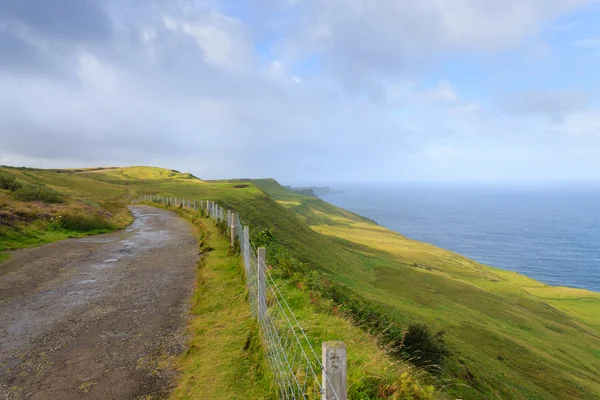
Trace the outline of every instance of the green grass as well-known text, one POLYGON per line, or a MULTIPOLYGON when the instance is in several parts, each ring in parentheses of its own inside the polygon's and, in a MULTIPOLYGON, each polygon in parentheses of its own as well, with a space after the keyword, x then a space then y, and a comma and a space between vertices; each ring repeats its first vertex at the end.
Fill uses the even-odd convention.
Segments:
POLYGON ((314 231, 330 239, 325 247, 316 246, 309 254, 281 229, 277 233, 297 257, 312 255, 306 260, 325 272, 335 281, 342 283, 359 295, 383 307, 398 324, 425 323, 435 329, 444 329, 453 354, 445 365, 443 376, 456 384, 449 387, 449 394, 466 398, 504 398, 575 399, 600 397, 600 359, 598 355, 600 347, 600 294, 581 290, 550 287, 517 274, 485 266, 454 253, 412 240, 318 200, 291 193, 269 180, 254 181, 300 219, 309 224, 314 231), (343 259, 343 263, 326 261, 334 254, 336 258, 343 259))
POLYGON ((249 305, 247 300, 238 257, 232 257, 228 255, 229 245, 223 238, 219 237, 215 226, 200 219, 185 211, 179 211, 183 216, 193 220, 200 236, 202 258, 198 266, 195 292, 191 302, 191 320, 188 327, 189 339, 188 349, 180 358, 179 362, 181 373, 178 386, 172 394, 172 399, 236 399, 241 397, 256 399, 275 399, 275 393, 270 372, 265 363, 263 353, 259 343, 257 328, 252 322, 249 305))
MULTIPOLYGON (((198 213, 176 207, 165 207, 174 210, 198 227, 201 251, 205 255, 198 270, 197 289, 192 300, 192 318, 189 329, 191 336, 189 349, 181 358, 182 378, 172 397, 177 399, 206 398, 215 399, 260 398, 276 398, 271 373, 264 359, 256 325, 251 317, 245 285, 245 279, 239 257, 230 255, 228 242, 218 235, 218 229, 207 219, 200 218, 198 213)), ((423 383, 426 374, 416 369, 406 362, 396 362, 378 346, 376 338, 363 332, 344 316, 333 313, 331 302, 314 296, 310 291, 298 287, 287 280, 277 279, 278 285, 306 333, 313 347, 319 353, 321 342, 344 339, 348 349, 349 393, 350 399, 386 399, 409 400, 443 398, 442 393, 435 393, 433 386, 423 383)))
MULTIPOLYGON (((0 174, 7 189, 0 189, 0 252, 24 248, 69 238, 109 232, 126 226, 133 220, 123 201, 124 197, 131 190, 117 186, 82 177, 75 173, 30 169, 2 168, 0 174)), ((3 255, 0 261, 6 259, 9 255, 3 255)))
MULTIPOLYGON (((36 170, 10 170, 24 183, 46 185, 73 199, 101 202, 109 200, 126 201, 145 193, 193 199, 211 199, 239 212, 254 237, 263 229, 270 228, 277 242, 285 246, 290 254, 324 277, 347 288, 356 296, 383 310, 390 320, 402 328, 414 323, 424 323, 433 330, 443 329, 452 354, 446 361, 441 375, 436 378, 445 383, 449 396, 467 399, 491 398, 514 399, 599 399, 600 393, 600 294, 582 290, 551 287, 518 274, 489 267, 448 251, 410 239, 377 225, 368 219, 335 207, 320 200, 287 191, 274 180, 204 182, 189 175, 156 168, 136 167, 82 172, 63 172, 36 170)), ((301 300, 295 307, 309 326, 316 342, 328 336, 318 332, 319 318, 329 318, 325 305, 316 315, 315 326, 310 322, 315 306, 310 300, 311 294, 290 284, 285 286, 289 298, 304 298, 308 308, 304 312, 301 300)), ((332 324, 329 329, 339 332, 338 338, 365 337, 357 327, 351 324, 352 333, 332 324)), ((365 366, 353 363, 354 371, 364 375, 365 366)), ((341 314, 338 319, 348 322, 341 314)))
POLYGON ((47 203, 60 203, 65 202, 58 192, 52 189, 39 185, 23 185, 22 187, 14 191, 13 196, 15 200, 32 202, 33 201, 39 201, 47 203))

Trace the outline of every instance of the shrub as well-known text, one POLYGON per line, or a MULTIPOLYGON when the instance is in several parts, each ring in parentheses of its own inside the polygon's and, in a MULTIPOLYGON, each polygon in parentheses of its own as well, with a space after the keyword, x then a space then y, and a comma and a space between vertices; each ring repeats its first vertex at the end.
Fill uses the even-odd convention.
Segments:
POLYGON ((100 215, 90 215, 78 213, 74 213, 70 214, 66 214, 58 218, 60 225, 63 229, 81 232, 112 229, 113 225, 105 218, 100 215))
POLYGON ((61 195, 57 192, 49 188, 43 186, 35 185, 26 185, 15 191, 13 197, 18 200, 23 201, 42 201, 48 203, 59 203, 63 202, 61 195))
POLYGON ((442 365, 444 359, 449 353, 443 339, 444 331, 440 331, 434 334, 425 324, 411 324, 405 333, 403 339, 403 345, 410 355, 412 363, 418 366, 442 365))
POLYGON ((23 186, 17 181, 15 176, 11 174, 0 174, 0 189, 10 190, 11 191, 15 191, 21 188, 23 186))

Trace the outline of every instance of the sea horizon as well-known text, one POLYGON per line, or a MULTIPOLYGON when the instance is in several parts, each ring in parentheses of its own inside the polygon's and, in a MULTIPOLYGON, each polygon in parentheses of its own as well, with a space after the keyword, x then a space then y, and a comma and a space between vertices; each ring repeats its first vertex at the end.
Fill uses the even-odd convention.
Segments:
POLYGON ((320 196, 325 201, 368 218, 411 239, 429 243, 457 253, 489 266, 520 273, 548 285, 572 287, 600 292, 600 251, 597 244, 600 240, 600 211, 596 206, 600 201, 600 183, 588 181, 522 183, 521 182, 485 183, 435 183, 423 182, 340 184, 329 185, 334 193, 320 196))

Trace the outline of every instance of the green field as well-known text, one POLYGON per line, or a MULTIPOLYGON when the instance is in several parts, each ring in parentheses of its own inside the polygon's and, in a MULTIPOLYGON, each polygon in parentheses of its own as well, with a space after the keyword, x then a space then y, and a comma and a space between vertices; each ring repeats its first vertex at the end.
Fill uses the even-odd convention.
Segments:
MULTIPOLYGON (((474 399, 485 398, 514 399, 600 399, 600 294, 583 290, 548 286, 518 274, 488 267, 454 253, 406 238, 358 215, 340 209, 318 199, 290 192, 273 180, 203 181, 190 175, 157 168, 136 167, 76 171, 8 170, 21 180, 46 185, 69 197, 69 204, 114 201, 127 202, 145 193, 194 199, 211 199, 238 211, 255 240, 264 229, 271 229, 274 243, 285 247, 290 256, 307 266, 306 274, 315 275, 324 288, 321 294, 314 286, 304 287, 296 276, 288 278, 289 297, 298 296, 297 311, 311 328, 315 339, 328 338, 338 329, 338 338, 350 342, 349 353, 354 355, 352 380, 359 381, 374 376, 375 387, 393 387, 393 378, 386 374, 418 376, 422 388, 433 382, 437 387, 435 397, 474 399), (414 323, 423 323, 433 331, 443 330, 450 353, 439 371, 431 369, 429 373, 416 374, 405 361, 396 359, 374 347, 380 337, 375 331, 367 334, 351 324, 342 329, 333 325, 323 335, 317 328, 335 320, 348 324, 351 319, 350 306, 328 301, 328 283, 344 287, 358 301, 383 311, 390 323, 403 329, 414 323), (366 358, 369 352, 378 356, 366 358), (313 305, 315 296, 321 300, 313 305)), ((371 389, 362 389, 354 393, 355 398, 371 389)), ((39 230, 40 242, 59 238, 45 238, 39 230)), ((35 231, 26 246, 37 241, 35 231)), ((426 398, 427 388, 414 398, 426 398)), ((385 390, 379 390, 380 397, 390 397, 385 390)), ((0 233, 0 245, 8 239, 0 233)), ((8 199, 11 193, 3 192, 8 199)))

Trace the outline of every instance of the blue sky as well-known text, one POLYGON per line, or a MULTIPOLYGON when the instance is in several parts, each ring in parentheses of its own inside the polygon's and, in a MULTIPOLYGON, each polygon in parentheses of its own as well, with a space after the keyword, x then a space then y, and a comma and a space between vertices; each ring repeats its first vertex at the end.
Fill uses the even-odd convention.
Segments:
POLYGON ((286 183, 319 183, 357 181, 534 181, 599 180, 600 172, 600 2, 580 0, 422 0, 418 2, 403 0, 257 0, 250 2, 227 0, 168 1, 150 0, 59 0, 52 2, 5 0, 0 5, 0 154, 6 164, 51 167, 111 165, 156 165, 188 171, 204 178, 272 176, 286 183))

